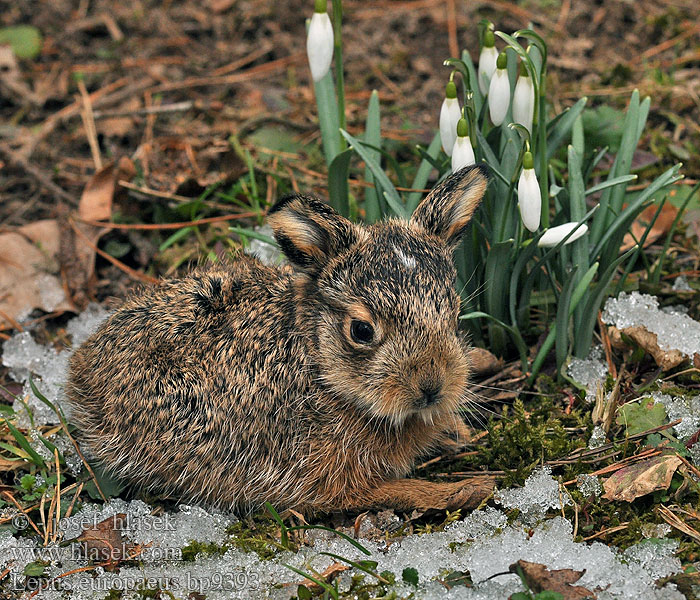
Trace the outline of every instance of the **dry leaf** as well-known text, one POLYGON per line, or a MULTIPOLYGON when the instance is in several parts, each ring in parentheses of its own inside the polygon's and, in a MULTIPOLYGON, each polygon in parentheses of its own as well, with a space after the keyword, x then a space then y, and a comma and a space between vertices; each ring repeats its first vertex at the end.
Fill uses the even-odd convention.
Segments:
POLYGON ((20 321, 26 318, 31 311, 37 308, 47 312, 74 310, 74 306, 67 297, 58 277, 59 270, 57 256, 60 240, 59 226, 55 220, 41 220, 24 226, 13 232, 0 234, 0 322, 7 317, 14 321, 20 321))
POLYGON ((651 355, 658 366, 665 371, 672 369, 686 361, 687 357, 683 353, 678 350, 664 350, 659 347, 656 334, 647 330, 644 326, 635 326, 626 328, 619 330, 613 326, 609 326, 608 331, 611 342, 617 349, 623 349, 627 346, 622 338, 622 332, 637 344, 646 352, 651 355))
POLYGON ((127 522, 127 514, 120 513, 106 519, 83 531, 77 539, 80 543, 83 556, 89 560, 96 562, 106 562, 115 563, 126 558, 131 555, 135 545, 126 539, 119 525, 127 522))
POLYGON ((477 376, 490 375, 502 369, 503 365, 503 360, 498 358, 486 349, 475 347, 470 349, 469 354, 469 359, 473 374, 477 376))
POLYGON ((637 498, 655 491, 668 489, 674 474, 683 461, 674 454, 664 454, 650 458, 620 469, 612 474, 603 484, 605 491, 603 497, 609 500, 619 500, 631 502, 637 498))
MULTIPOLYGON (((641 238, 651 222, 658 209, 656 205, 651 205, 641 212, 637 219, 633 223, 629 232, 624 236, 621 252, 625 252, 635 246, 637 242, 641 238)), ((669 231, 677 214, 678 209, 670 203, 666 201, 656 221, 650 231, 644 243, 644 249, 652 244, 662 236, 669 231)))
POLYGON ((578 571, 570 569, 550 570, 542 564, 519 560, 509 568, 512 573, 517 573, 519 568, 521 569, 528 587, 535 593, 545 591, 556 592, 562 595, 564 600, 576 600, 586 598, 596 598, 595 594, 586 588, 572 585, 582 577, 586 570, 578 571))
POLYGON ((106 220, 110 218, 116 183, 114 163, 110 163, 94 174, 86 186, 82 194, 78 210, 78 215, 81 219, 99 221, 106 220))

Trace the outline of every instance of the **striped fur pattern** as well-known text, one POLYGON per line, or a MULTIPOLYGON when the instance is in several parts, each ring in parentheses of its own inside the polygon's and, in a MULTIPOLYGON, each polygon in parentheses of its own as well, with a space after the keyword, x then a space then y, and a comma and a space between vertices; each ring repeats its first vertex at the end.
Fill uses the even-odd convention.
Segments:
POLYGON ((184 277, 142 291, 125 302, 72 356, 67 391, 82 444, 113 473, 139 488, 239 511, 253 510, 265 502, 306 512, 391 506, 404 509, 463 505, 468 491, 464 484, 436 484, 405 478, 417 458, 437 446, 446 435, 463 427, 456 412, 468 396, 469 350, 457 331, 459 308, 451 252, 483 195, 487 180, 481 167, 472 167, 452 175, 423 201, 410 221, 390 220, 370 226, 352 224, 320 201, 297 195, 282 199, 270 210, 269 221, 292 266, 273 268, 247 257, 228 264, 199 269, 184 277), (373 337, 369 343, 353 338, 357 320, 370 325, 373 337))

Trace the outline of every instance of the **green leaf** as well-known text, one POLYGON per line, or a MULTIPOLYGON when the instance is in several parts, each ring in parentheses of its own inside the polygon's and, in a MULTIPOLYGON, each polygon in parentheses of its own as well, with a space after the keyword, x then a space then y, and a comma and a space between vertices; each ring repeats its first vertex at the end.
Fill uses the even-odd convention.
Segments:
POLYGON ((297 588, 297 598, 300 600, 312 600, 313 596, 312 592, 305 586, 300 584, 297 588))
POLYGON ((276 240, 273 238, 264 234, 257 232, 252 229, 248 228, 244 228, 235 226, 230 226, 229 230, 240 235, 261 241, 269 244, 273 246, 278 247, 276 240))
POLYGON ((41 33, 36 27, 28 25, 17 25, 0 28, 0 45, 9 44, 17 57, 21 59, 34 59, 41 53, 42 37, 41 33))
POLYGON ((555 336, 556 344, 556 357, 557 371, 561 368, 567 356, 569 347, 569 319, 572 295, 578 276, 582 269, 582 265, 579 265, 569 276, 563 287, 557 303, 556 326, 556 332, 555 336))
POLYGON ((330 70, 320 81, 314 83, 317 107, 319 118, 319 124, 321 132, 323 149, 327 166, 331 164, 335 156, 343 149, 341 139, 339 133, 339 127, 336 97, 332 74, 330 70))
POLYGON ((29 577, 39 577, 43 575, 45 570, 46 566, 43 562, 37 561, 29 563, 24 567, 23 574, 29 577))
MULTIPOLYGON (((364 140, 367 144, 381 148, 380 108, 379 97, 377 90, 373 90, 369 102, 365 128, 365 133, 364 140)), ((382 213, 381 209, 383 198, 381 189, 376 187, 376 183, 369 167, 365 165, 365 181, 375 185, 375 187, 365 188, 365 201, 366 223, 373 223, 381 219, 382 213)), ((381 153, 376 151, 370 151, 377 163, 381 165, 381 153)))
POLYGON ((565 111, 552 130, 547 140, 547 160, 551 159, 554 154, 567 138, 576 120, 583 110, 587 102, 587 98, 583 97, 571 107, 565 111))
POLYGON ((655 403, 653 399, 649 398, 644 398, 640 401, 631 402, 620 407, 616 421, 618 425, 622 425, 626 427, 626 434, 630 436, 661 426, 666 422, 667 416, 664 406, 660 403, 655 403))
POLYGON ((29 474, 25 474, 20 480, 21 487, 27 491, 31 491, 36 481, 36 476, 29 474))
MULTIPOLYGON (((426 151, 425 155, 418 168, 411 186, 414 189, 423 189, 426 185, 430 174, 435 166, 441 147, 441 141, 439 133, 436 133, 426 151)), ((420 192, 410 192, 407 197, 407 210, 412 214, 424 195, 420 192)))
POLYGON ((402 574, 402 578, 405 583, 411 584, 418 587, 419 579, 419 575, 417 569, 412 567, 408 567, 403 569, 402 574))
MULTIPOLYGON (((108 499, 119 495, 121 491, 125 489, 126 485, 124 482, 107 473, 99 463, 95 463, 90 465, 94 473, 100 488, 108 499)), ((92 499, 99 500, 103 500, 93 480, 89 480, 85 485, 86 490, 92 499)))
POLYGON ((11 423, 7 419, 3 417, 6 425, 21 448, 23 450, 29 455, 31 461, 39 467, 41 468, 45 468, 45 461, 32 447, 24 435, 11 423))
POLYGON ((343 137, 347 140, 369 168, 374 176, 376 181, 380 184, 384 191, 384 196, 395 214, 407 220, 410 216, 399 195, 394 186, 378 164, 374 159, 370 149, 363 145, 361 142, 344 130, 339 130, 343 137))
POLYGON ((335 156, 329 168, 328 176, 329 198, 329 203, 338 213, 347 218, 350 216, 349 196, 348 183, 349 166, 353 153, 351 149, 348 149, 335 156))

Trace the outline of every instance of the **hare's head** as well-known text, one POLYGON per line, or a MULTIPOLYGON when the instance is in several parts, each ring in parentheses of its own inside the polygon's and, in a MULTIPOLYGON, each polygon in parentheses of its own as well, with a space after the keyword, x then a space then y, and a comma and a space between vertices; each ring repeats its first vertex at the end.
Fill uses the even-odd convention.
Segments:
POLYGON ((375 416, 400 424, 410 415, 419 414, 428 422, 439 413, 454 411, 464 398, 469 370, 467 348, 458 331, 460 300, 454 286, 456 274, 451 257, 485 191, 487 180, 483 167, 470 167, 450 176, 422 201, 409 221, 392 219, 369 226, 354 225, 320 201, 296 195, 281 199, 270 211, 269 220, 278 242, 298 273, 299 306, 308 320, 308 331, 320 379, 333 393, 349 398, 375 416))

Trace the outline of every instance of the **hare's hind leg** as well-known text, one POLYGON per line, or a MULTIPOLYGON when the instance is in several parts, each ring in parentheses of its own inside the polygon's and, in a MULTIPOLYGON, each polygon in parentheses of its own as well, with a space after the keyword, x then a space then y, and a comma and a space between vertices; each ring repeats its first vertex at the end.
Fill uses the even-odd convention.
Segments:
POLYGON ((492 478, 450 483, 438 483, 413 479, 400 479, 385 481, 368 491, 362 498, 358 498, 345 508, 351 509, 372 508, 392 508, 405 511, 434 509, 451 510, 456 510, 461 508, 469 510, 475 508, 492 492, 494 482, 492 478))

